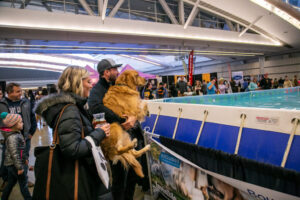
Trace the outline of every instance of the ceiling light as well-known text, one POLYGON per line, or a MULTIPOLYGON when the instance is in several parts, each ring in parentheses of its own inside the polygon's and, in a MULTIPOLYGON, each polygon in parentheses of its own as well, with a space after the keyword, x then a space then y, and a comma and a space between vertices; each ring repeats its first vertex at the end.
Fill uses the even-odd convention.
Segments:
POLYGON ((154 65, 161 66, 161 64, 146 60, 142 59, 136 57, 123 54, 117 54, 120 56, 129 58, 137 60, 143 62, 149 63, 154 65))

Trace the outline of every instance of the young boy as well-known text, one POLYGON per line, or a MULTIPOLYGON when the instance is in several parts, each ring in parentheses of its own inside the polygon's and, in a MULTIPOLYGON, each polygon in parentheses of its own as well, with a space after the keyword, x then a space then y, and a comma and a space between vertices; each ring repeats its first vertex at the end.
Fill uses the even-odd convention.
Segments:
POLYGON ((4 164, 8 170, 8 183, 4 189, 2 195, 1 200, 7 200, 13 188, 17 181, 19 182, 20 189, 23 196, 25 200, 31 200, 31 195, 28 189, 27 183, 28 183, 27 171, 28 163, 28 159, 25 152, 25 141, 23 136, 20 131, 23 129, 23 124, 21 116, 18 114, 8 114, 7 112, 3 112, 0 116, 2 119, 5 127, 1 128, 1 131, 5 139, 6 144, 6 148, 4 164))

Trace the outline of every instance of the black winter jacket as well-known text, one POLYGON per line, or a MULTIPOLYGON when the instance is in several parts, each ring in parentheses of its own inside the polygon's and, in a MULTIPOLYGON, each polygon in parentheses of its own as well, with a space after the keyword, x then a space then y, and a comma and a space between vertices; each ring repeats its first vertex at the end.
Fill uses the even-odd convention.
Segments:
MULTIPOLYGON (((83 167, 79 169, 79 193, 84 193, 86 189, 93 187, 95 191, 94 195, 105 194, 109 192, 105 187, 98 176, 91 150, 91 144, 86 140, 81 138, 81 124, 80 119, 82 119, 84 130, 84 136, 90 136, 93 138, 96 145, 100 145, 100 143, 105 136, 104 130, 98 129, 94 129, 92 125, 92 117, 84 107, 87 101, 86 99, 71 93, 59 93, 61 94, 51 95, 41 100, 37 105, 35 109, 35 112, 43 117, 51 128, 54 129, 60 112, 65 105, 70 104, 75 104, 66 108, 60 120, 58 127, 59 146, 65 158, 65 162, 74 162, 75 159, 79 159, 79 164, 84 165, 85 172, 80 171, 83 167), (86 181, 88 175, 90 180, 86 181), (81 177, 84 173, 85 177, 81 177)), ((66 184, 72 184, 74 180, 69 180, 70 176, 74 178, 74 169, 66 169, 65 177, 60 177, 66 184)), ((85 199, 96 199, 96 195, 90 198, 86 197, 85 199)))
POLYGON ((11 131, 10 129, 4 128, 6 129, 1 129, 1 131, 5 139, 6 145, 4 164, 5 166, 9 166, 14 165, 18 171, 24 169, 24 165, 26 161, 27 160, 28 160, 27 154, 25 152, 25 141, 23 135, 19 132, 11 131))
POLYGON ((111 110, 109 108, 105 107, 103 103, 103 99, 108 90, 110 86, 110 84, 104 78, 100 78, 98 82, 93 88, 91 91, 88 101, 89 108, 93 114, 98 113, 104 112, 106 121, 109 123, 117 122, 121 124, 122 123, 126 121, 127 120, 120 117, 111 110))

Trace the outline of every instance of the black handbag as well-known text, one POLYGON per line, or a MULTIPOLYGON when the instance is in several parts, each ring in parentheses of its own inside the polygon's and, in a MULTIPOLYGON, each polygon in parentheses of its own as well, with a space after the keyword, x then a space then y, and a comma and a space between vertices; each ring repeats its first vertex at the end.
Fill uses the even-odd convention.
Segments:
MULTIPOLYGON (((34 170, 36 179, 36 181, 33 193, 33 199, 40 200, 46 200, 53 199, 57 200, 64 199, 71 199, 78 200, 78 181, 79 161, 70 159, 63 156, 60 148, 59 147, 59 139, 57 131, 59 122, 62 115, 65 109, 69 106, 74 104, 69 104, 64 106, 58 118, 54 131, 53 140, 52 145, 46 146, 36 147, 34 150, 34 154, 36 158, 34 170), (74 173, 70 173, 69 169, 74 169, 74 173), (67 183, 66 180, 70 180, 67 183), (64 179, 61 178, 64 177, 64 179)), ((84 138, 83 125, 82 127, 81 137, 84 138)))

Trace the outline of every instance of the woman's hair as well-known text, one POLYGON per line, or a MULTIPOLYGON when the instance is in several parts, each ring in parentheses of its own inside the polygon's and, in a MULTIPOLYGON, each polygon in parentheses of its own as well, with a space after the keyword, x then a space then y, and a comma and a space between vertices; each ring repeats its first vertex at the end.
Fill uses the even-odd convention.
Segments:
POLYGON ((87 70, 81 67, 77 66, 68 66, 62 73, 58 81, 58 88, 60 92, 70 92, 76 94, 80 96, 83 96, 83 85, 82 80, 90 76, 87 70))

